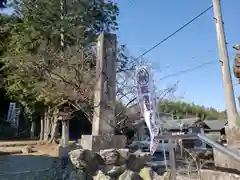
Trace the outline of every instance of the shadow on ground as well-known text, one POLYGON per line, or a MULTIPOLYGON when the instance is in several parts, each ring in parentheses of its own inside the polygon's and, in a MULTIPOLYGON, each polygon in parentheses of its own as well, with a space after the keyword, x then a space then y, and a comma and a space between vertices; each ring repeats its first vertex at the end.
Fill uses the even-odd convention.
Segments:
POLYGON ((56 169, 58 165, 59 161, 59 159, 55 157, 51 157, 47 155, 38 155, 40 156, 34 155, 1 155, 0 158, 0 180, 12 180, 19 179, 17 180, 32 179, 54 179, 54 178, 56 174, 56 169))

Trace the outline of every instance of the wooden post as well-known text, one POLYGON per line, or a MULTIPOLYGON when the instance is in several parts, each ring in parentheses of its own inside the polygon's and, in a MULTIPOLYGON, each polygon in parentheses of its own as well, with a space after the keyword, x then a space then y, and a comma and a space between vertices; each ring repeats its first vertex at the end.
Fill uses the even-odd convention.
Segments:
POLYGON ((69 143, 69 120, 63 120, 62 123, 62 131, 61 146, 64 147, 68 147, 69 143))
POLYGON ((171 140, 169 140, 170 144, 169 142, 170 146, 170 155, 171 169, 171 176, 172 180, 176 180, 176 161, 175 150, 173 145, 173 141, 171 140))

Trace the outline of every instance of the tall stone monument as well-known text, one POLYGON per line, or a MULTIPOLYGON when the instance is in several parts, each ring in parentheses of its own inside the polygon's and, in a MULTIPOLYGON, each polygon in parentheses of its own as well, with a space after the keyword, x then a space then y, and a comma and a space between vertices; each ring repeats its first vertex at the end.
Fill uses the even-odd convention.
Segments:
POLYGON ((98 151, 102 149, 113 148, 124 148, 126 141, 125 136, 121 135, 114 135, 114 128, 116 124, 115 117, 115 112, 116 90, 116 65, 117 45, 116 34, 104 33, 99 36, 97 47, 97 51, 96 74, 96 81, 94 103, 94 111, 92 123, 92 135, 82 135, 81 144, 84 149, 89 149, 94 151, 98 151))

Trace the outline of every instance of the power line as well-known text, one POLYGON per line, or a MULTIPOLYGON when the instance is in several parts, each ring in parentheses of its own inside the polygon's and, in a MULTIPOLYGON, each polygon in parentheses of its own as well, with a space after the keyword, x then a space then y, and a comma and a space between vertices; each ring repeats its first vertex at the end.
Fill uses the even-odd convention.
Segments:
POLYGON ((187 72, 191 71, 204 67, 204 66, 212 64, 217 63, 217 61, 212 61, 214 60, 210 61, 200 64, 197 66, 183 70, 176 72, 172 74, 167 75, 159 79, 161 80, 171 77, 186 73, 189 73, 187 72))
POLYGON ((211 9, 213 8, 213 5, 212 5, 206 9, 199 14, 195 17, 179 28, 175 31, 159 42, 152 47, 136 58, 137 59, 139 59, 148 53, 156 48, 164 42, 166 41, 179 32, 189 25, 203 15, 211 9))

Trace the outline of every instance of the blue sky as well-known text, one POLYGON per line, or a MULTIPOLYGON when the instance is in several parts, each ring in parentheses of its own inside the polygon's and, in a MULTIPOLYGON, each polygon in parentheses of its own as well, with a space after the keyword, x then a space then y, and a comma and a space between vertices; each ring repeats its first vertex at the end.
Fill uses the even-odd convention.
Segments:
MULTIPOLYGON (((179 81, 178 90, 177 94, 184 94, 184 101, 193 102, 197 104, 215 108, 221 110, 225 109, 221 72, 220 71, 218 51, 217 46, 215 25, 213 19, 213 11, 210 10, 193 23, 154 50, 143 57, 151 62, 155 72, 155 81, 159 90, 178 81, 179 81), (203 62, 215 61, 215 63, 210 64, 198 69, 184 73, 178 76, 170 77, 163 80, 159 80, 163 77, 176 72, 197 66, 203 62)), ((197 15, 212 4, 212 0, 150 0, 113 0, 119 3, 120 9, 119 23, 120 29, 118 32, 118 37, 121 44, 127 44, 130 54, 136 57, 157 43, 184 24, 197 15)), ((240 37, 239 33, 240 25, 237 21, 240 4, 240 0, 223 0, 222 4, 223 16, 225 24, 225 30, 231 64, 233 63, 233 57, 236 53, 232 48, 232 44, 240 43, 240 37)), ((235 90, 235 98, 240 94, 240 84, 235 90)), ((233 77, 234 82, 237 80, 233 77)), ((5 12, 9 12, 7 9, 5 12)))
MULTIPOLYGON (((209 107, 213 107, 220 110, 225 109, 221 71, 220 73, 219 59, 217 45, 215 24, 213 20, 213 10, 210 10, 193 23, 154 50, 147 54, 144 58, 151 62, 155 72, 155 80, 158 88, 160 89, 179 80, 178 93, 184 93, 184 100, 209 107), (196 70, 176 76, 160 80, 164 76, 193 67, 208 61, 216 61, 210 64, 196 70)), ((120 4, 120 14, 119 21, 120 29, 118 33, 120 43, 127 44, 130 54, 137 57, 145 51, 200 13, 212 4, 212 0, 150 0, 114 0, 120 4)), ((233 44, 240 43, 240 33, 239 35, 240 23, 237 24, 239 14, 240 0, 223 0, 222 5, 223 16, 225 25, 225 30, 231 64, 233 63, 233 57, 236 53, 232 48, 233 44)), ((235 90, 235 98, 240 94, 240 84, 235 90)), ((234 83, 237 80, 232 75, 234 83)))

